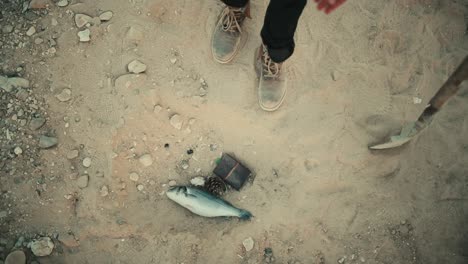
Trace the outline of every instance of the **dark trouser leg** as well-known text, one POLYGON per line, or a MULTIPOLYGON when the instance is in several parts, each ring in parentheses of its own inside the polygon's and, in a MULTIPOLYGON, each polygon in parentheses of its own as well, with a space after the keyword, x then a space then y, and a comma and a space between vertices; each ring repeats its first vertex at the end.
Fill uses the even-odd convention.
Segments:
POLYGON ((222 2, 223 2, 227 5, 232 7, 239 8, 246 6, 249 0, 222 0, 222 2))
POLYGON ((263 27, 261 32, 261 36, 264 44, 267 46, 269 55, 274 62, 281 63, 290 57, 293 53, 295 45, 294 40, 294 35, 297 27, 298 21, 307 2, 307 0, 271 0, 266 13, 263 27))

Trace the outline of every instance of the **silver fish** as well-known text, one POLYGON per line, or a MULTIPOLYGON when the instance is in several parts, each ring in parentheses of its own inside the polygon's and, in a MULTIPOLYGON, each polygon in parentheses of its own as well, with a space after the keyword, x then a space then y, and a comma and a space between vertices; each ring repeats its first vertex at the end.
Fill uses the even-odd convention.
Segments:
POLYGON ((220 198, 214 196, 202 190, 190 187, 182 186, 174 186, 165 193, 170 199, 194 213, 201 216, 208 217, 237 217, 244 220, 248 220, 252 217, 251 213, 245 210, 237 208, 232 205, 228 202, 220 198))

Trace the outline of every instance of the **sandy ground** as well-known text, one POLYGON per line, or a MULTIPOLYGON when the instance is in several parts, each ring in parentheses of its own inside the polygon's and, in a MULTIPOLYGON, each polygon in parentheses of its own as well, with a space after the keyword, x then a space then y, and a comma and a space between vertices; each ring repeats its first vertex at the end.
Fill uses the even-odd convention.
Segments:
MULTIPOLYGON (((391 151, 371 152, 366 148, 418 116, 430 98, 468 52, 467 23, 467 1, 407 0, 351 0, 331 15, 320 14, 310 2, 301 19, 297 34, 296 52, 286 65, 290 88, 284 105, 275 113, 264 113, 257 105, 253 53, 260 41, 258 34, 268 1, 252 1, 252 19, 246 22, 249 40, 237 59, 231 65, 218 65, 212 59, 209 47, 211 31, 222 6, 216 1, 155 0, 72 1, 67 7, 51 6, 48 12, 33 22, 46 30, 36 34, 56 34, 57 50, 53 55, 37 51, 45 47, 31 43, 31 49, 19 49, 2 64, 3 69, 25 65, 25 77, 35 84, 34 93, 45 100, 47 123, 40 133, 56 135, 60 141, 56 148, 40 151, 41 164, 19 184, 7 173, 0 178, 3 206, 8 206, 9 214, 3 221, 1 237, 15 241, 19 236, 58 235, 54 252, 49 257, 36 257, 28 252, 28 262, 57 263, 264 263, 264 248, 273 249, 275 263, 468 263, 468 86, 449 102, 427 130, 405 147, 391 151), (250 222, 197 217, 169 200, 164 194, 170 180, 186 185, 193 176, 210 176, 216 158, 223 152, 233 153, 255 172, 255 178, 239 192, 230 191, 224 199, 252 212, 256 217, 250 222), (91 42, 79 44, 73 14, 82 13, 95 17, 107 9, 115 13, 111 21, 91 26, 91 42), (144 75, 128 74, 125 66, 136 58, 148 66, 144 75), (65 88, 72 90, 72 99, 61 103, 55 96, 65 88), (182 130, 175 129, 168 120, 176 113, 184 120, 182 130), (145 168, 137 159, 144 154, 150 154, 154 164, 145 168), (76 176, 89 175, 89 186, 78 188, 76 176), (241 242, 250 236, 255 242, 253 250, 246 252, 241 242), (67 160, 67 153, 79 149, 79 157, 67 160), (88 169, 81 164, 84 157, 91 157, 92 163, 88 169), (139 173, 138 183, 130 180, 130 172, 139 173), (103 185, 110 189, 107 196, 100 196, 103 185), (180 165, 188 160, 189 168, 184 170, 180 165), (51 25, 52 17, 59 22, 56 26, 51 25), (37 183, 37 175, 42 175, 43 182, 37 183), (186 153, 187 149, 194 149, 193 156, 186 153)), ((0 260, 11 250, 6 247, 0 260)))

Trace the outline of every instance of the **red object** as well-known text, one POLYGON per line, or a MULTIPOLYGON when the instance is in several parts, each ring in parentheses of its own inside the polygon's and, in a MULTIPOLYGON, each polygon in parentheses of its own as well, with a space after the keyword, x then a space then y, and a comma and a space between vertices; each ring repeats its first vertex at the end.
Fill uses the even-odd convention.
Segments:
POLYGON ((318 10, 322 10, 327 14, 331 13, 333 11, 345 2, 347 0, 314 0, 317 4, 317 6, 318 10))

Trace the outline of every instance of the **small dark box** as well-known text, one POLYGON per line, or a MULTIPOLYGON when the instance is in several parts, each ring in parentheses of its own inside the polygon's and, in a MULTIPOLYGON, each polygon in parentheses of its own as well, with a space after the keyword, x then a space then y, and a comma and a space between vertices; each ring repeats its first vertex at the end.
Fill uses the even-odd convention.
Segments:
POLYGON ((243 165, 228 154, 223 153, 221 160, 214 170, 213 172, 231 186, 235 189, 239 191, 244 184, 248 179, 251 174, 251 171, 243 165))

